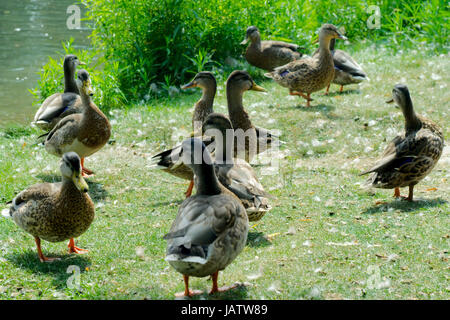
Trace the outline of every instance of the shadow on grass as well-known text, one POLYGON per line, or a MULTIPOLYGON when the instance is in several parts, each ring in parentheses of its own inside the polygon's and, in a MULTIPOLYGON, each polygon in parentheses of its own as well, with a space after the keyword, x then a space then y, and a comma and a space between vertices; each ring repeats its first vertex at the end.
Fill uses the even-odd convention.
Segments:
POLYGON ((6 259, 19 268, 29 270, 35 274, 48 274, 52 276, 53 280, 52 284, 59 289, 67 287, 67 279, 75 273, 71 272, 67 273, 68 267, 72 265, 80 267, 79 268, 82 274, 91 263, 90 259, 86 256, 70 254, 63 255, 44 253, 49 257, 54 257, 62 259, 49 263, 44 263, 40 262, 36 250, 29 250, 19 253, 10 253, 5 256, 6 259))
POLYGON ((151 203, 148 207, 149 208, 155 208, 168 206, 172 206, 176 208, 180 208, 179 207, 185 199, 181 199, 183 200, 175 200, 163 201, 151 203))
POLYGON ((248 235, 247 242, 247 246, 255 248, 258 247, 266 247, 272 245, 272 243, 263 236, 265 235, 261 232, 249 232, 248 235))
MULTIPOLYGON (((174 298, 176 300, 241 300, 247 298, 248 292, 247 286, 241 284, 237 284, 237 287, 223 292, 218 292, 213 294, 209 294, 210 287, 207 291, 189 298, 190 297, 174 298)), ((220 280, 220 274, 219 277, 219 288, 221 287, 220 280)), ((226 286, 229 284, 221 284, 226 286)), ((191 290, 196 288, 190 288, 191 290)))
MULTIPOLYGON (((330 86, 330 91, 328 95, 329 97, 340 96, 355 94, 361 94, 361 91, 358 89, 350 89, 346 90, 344 86, 344 92, 339 92, 339 89, 335 90, 332 91, 330 86)), ((338 86, 337 88, 339 88, 338 86)))
MULTIPOLYGON (((89 180, 93 178, 87 178, 86 181, 89 187, 89 194, 91 198, 94 202, 99 202, 97 201, 103 200, 108 197, 108 193, 103 187, 103 185, 89 180)), ((38 178, 44 181, 45 182, 51 183, 60 182, 61 180, 61 175, 59 174, 45 174, 41 173, 36 176, 38 178)))
POLYGON ((388 207, 395 210, 399 210, 403 212, 412 212, 421 209, 429 207, 435 207, 446 203, 449 201, 439 198, 435 199, 430 199, 432 200, 422 199, 415 200, 412 202, 401 200, 395 200, 378 205, 375 205, 371 207, 366 209, 362 214, 373 214, 382 213, 386 212, 388 207))
POLYGON ((338 119, 342 118, 333 112, 337 108, 333 105, 320 103, 321 104, 314 104, 313 100, 310 107, 306 107, 306 103, 299 104, 289 107, 291 109, 300 110, 298 111, 307 112, 319 112, 329 119, 338 119))

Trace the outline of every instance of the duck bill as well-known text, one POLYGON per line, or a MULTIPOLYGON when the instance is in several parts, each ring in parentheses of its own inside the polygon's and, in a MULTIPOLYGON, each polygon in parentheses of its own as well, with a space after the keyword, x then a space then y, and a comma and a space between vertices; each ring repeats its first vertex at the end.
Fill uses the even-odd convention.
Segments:
POLYGON ((254 82, 253 81, 253 85, 251 89, 250 90, 262 92, 267 92, 267 90, 262 87, 258 85, 254 82))
POLYGON ((86 63, 82 61, 79 61, 79 65, 86 65, 86 63))
POLYGON ((181 89, 184 90, 191 88, 197 87, 197 83, 194 81, 191 82, 182 86, 181 89))
POLYGON ((394 99, 392 98, 388 100, 387 99, 386 103, 390 104, 394 102, 394 99))
POLYGON ((93 96, 94 94, 93 87, 92 89, 91 81, 89 80, 87 81, 85 81, 84 86, 84 90, 88 96, 93 96))
POLYGON ((243 45, 247 44, 249 40, 247 36, 240 44, 243 45))
POLYGON ((348 40, 348 38, 341 34, 338 34, 338 38, 344 40, 348 40))
POLYGON ((81 173, 74 173, 72 177, 72 180, 76 187, 79 191, 84 193, 88 192, 89 188, 88 185, 84 179, 80 174, 81 173))

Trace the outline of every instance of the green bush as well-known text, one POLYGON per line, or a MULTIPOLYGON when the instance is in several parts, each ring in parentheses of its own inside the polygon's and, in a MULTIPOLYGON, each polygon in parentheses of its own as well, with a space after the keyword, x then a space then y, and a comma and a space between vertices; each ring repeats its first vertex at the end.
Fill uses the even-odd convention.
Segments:
MULTIPOLYGON (((103 56, 100 60, 104 65, 104 72, 94 79, 94 84, 102 90, 101 103, 116 106, 127 99, 133 102, 145 100, 157 96, 168 96, 171 87, 187 82, 198 70, 214 70, 223 80, 233 68, 226 63, 232 58, 238 61, 234 68, 247 68, 252 74, 261 75, 257 69, 249 67, 241 57, 245 48, 240 45, 248 26, 255 25, 260 29, 263 39, 287 40, 298 44, 310 53, 313 49, 312 40, 316 38, 319 27, 328 22, 345 29, 345 33, 355 46, 367 46, 367 42, 382 43, 396 50, 425 43, 431 52, 447 52, 449 33, 448 18, 449 14, 447 1, 441 0, 417 1, 413 0, 371 1, 349 0, 345 1, 331 0, 247 0, 88 0, 82 0, 87 7, 88 18, 93 23, 92 41, 93 53, 82 53, 90 57, 103 56), (378 5, 381 10, 381 29, 369 29, 365 23, 371 14, 366 11, 370 5, 378 5)), ((50 61, 44 69, 39 86, 42 95, 53 92, 56 73, 54 62, 50 61)))
POLYGON ((94 102, 104 111, 124 106, 127 100, 120 88, 117 76, 119 72, 118 62, 106 61, 103 55, 99 54, 92 50, 78 50, 73 48, 73 37, 67 43, 63 43, 63 52, 57 52, 58 60, 51 57, 38 73, 40 77, 36 88, 29 90, 35 97, 37 102, 42 102, 47 97, 56 92, 63 92, 64 88, 64 77, 63 64, 64 56, 68 54, 75 54, 82 61, 87 64, 78 68, 84 68, 89 72, 94 88, 94 102))

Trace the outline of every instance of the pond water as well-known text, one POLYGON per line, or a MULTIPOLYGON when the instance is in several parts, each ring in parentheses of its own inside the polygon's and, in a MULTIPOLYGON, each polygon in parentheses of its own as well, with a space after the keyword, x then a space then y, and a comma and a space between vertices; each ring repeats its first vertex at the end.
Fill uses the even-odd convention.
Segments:
MULTIPOLYGON (((87 37, 90 33, 86 21, 81 21, 81 29, 67 29, 67 19, 71 17, 73 13, 67 13, 67 9, 71 4, 76 4, 76 0, 0 0, 0 127, 13 123, 24 124, 31 122, 37 107, 32 105, 34 98, 27 90, 35 87, 38 79, 37 73, 50 56, 57 58, 63 53, 62 42, 66 42, 73 36, 75 48, 88 48, 89 42, 87 37)), ((82 19, 84 16, 85 8, 79 4, 82 19)))

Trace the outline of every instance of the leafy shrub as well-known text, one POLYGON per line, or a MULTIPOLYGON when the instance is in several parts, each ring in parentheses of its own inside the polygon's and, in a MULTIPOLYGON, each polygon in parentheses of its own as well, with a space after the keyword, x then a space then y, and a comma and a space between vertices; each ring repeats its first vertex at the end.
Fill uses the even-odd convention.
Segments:
MULTIPOLYGON (((245 49, 240 43, 248 26, 254 25, 259 28, 263 39, 283 40, 297 43, 309 53, 313 50, 312 40, 316 38, 319 27, 324 23, 331 23, 343 28, 354 46, 367 46, 367 42, 382 43, 396 50, 426 43, 431 52, 447 52, 449 34, 448 15, 448 3, 443 0, 417 1, 413 0, 371 1, 349 0, 345 1, 331 0, 165 0, 80 0, 87 6, 88 18, 93 24, 92 40, 93 52, 80 54, 97 59, 103 64, 104 70, 94 81, 102 91, 101 104, 116 106, 127 99, 133 102, 146 100, 150 97, 169 96, 170 89, 189 80, 195 72, 206 69, 215 71, 223 80, 233 68, 244 68, 258 77, 262 72, 249 66, 241 57, 245 49), (381 29, 369 29, 365 23, 372 13, 366 11, 371 4, 381 7, 381 29), (229 60, 237 62, 230 65, 229 60)), ((55 86, 55 63, 51 61, 44 68, 39 86, 42 94, 51 93, 55 86)))
POLYGON ((37 102, 43 102, 45 98, 56 92, 63 92, 64 88, 64 77, 63 64, 64 56, 68 54, 75 54, 82 61, 86 63, 86 65, 78 67, 78 69, 83 68, 88 71, 92 80, 94 91, 93 101, 104 111, 120 107, 122 107, 127 100, 119 87, 119 83, 116 77, 119 72, 118 63, 106 62, 104 56, 97 54, 93 51, 89 50, 78 50, 73 47, 73 37, 67 43, 63 43, 63 52, 57 52, 58 60, 51 57, 38 73, 40 77, 36 88, 29 90, 35 97, 37 102))

